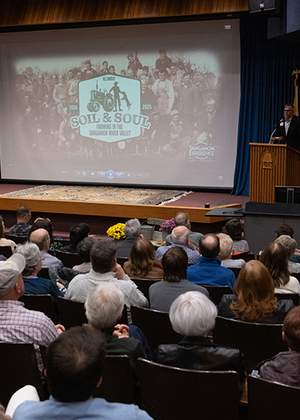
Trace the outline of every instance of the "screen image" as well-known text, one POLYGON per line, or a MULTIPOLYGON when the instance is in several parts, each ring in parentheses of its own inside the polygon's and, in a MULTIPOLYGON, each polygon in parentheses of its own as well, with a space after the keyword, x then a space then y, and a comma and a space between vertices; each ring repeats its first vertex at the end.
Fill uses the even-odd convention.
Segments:
POLYGON ((60 29, 4 33, 0 34, 1 110, 0 114, 1 164, 1 179, 43 182, 60 182, 182 187, 207 187, 232 188, 236 154, 240 84, 239 19, 218 20, 107 26, 92 28, 60 29))

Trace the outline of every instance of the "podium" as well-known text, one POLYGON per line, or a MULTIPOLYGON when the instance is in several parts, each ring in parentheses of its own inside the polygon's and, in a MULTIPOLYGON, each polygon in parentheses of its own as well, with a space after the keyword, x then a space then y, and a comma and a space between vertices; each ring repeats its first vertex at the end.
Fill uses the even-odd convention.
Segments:
POLYGON ((293 148, 285 144, 250 143, 250 193, 249 195, 250 201, 259 202, 275 202, 275 186, 300 186, 300 152, 293 148))

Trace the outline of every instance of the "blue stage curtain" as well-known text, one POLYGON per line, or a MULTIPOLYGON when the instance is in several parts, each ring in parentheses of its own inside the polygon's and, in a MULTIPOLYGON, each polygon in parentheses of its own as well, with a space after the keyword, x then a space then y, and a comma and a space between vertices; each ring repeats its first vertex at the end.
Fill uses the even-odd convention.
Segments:
POLYGON ((246 15, 241 18, 240 25, 241 55, 241 93, 236 164, 232 194, 241 195, 249 195, 250 142, 261 143, 268 142, 277 121, 283 117, 283 110, 285 103, 293 103, 294 97, 294 87, 292 75, 293 70, 300 67, 300 44, 286 41, 267 40, 267 19, 250 15, 246 15))

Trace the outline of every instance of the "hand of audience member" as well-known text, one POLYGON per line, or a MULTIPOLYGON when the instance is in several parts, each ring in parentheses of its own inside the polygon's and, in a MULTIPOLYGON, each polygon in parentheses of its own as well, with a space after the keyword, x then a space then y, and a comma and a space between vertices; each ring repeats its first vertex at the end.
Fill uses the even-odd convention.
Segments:
POLYGON ((124 324, 117 324, 116 326, 115 324, 113 335, 119 336, 117 337, 119 338, 128 338, 129 336, 129 326, 124 324))
POLYGON ((117 263, 115 267, 116 278, 121 280, 122 279, 124 278, 125 274, 125 273, 121 265, 117 263))
POLYGON ((2 404, 0 404, 0 420, 11 420, 11 417, 7 415, 5 415, 5 410, 2 404))
POLYGON ((58 324, 54 326, 57 328, 57 329, 59 333, 60 334, 65 331, 65 327, 61 324, 58 324))
POLYGON ((191 249, 192 250, 197 250, 197 249, 194 244, 190 241, 190 238, 187 244, 187 247, 191 249))
POLYGON ((64 285, 60 283, 58 279, 56 279, 56 283, 59 288, 60 289, 66 287, 64 285))

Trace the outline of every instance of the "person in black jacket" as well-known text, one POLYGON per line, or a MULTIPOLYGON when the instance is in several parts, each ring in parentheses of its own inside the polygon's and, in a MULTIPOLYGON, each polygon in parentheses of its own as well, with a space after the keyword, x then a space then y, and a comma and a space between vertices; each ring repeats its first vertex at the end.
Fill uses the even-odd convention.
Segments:
POLYGON ((277 125, 275 131, 271 137, 283 137, 282 143, 286 143, 296 149, 300 151, 300 121, 299 117, 294 115, 294 106, 291 104, 286 104, 284 108, 284 119, 281 119, 277 125))

